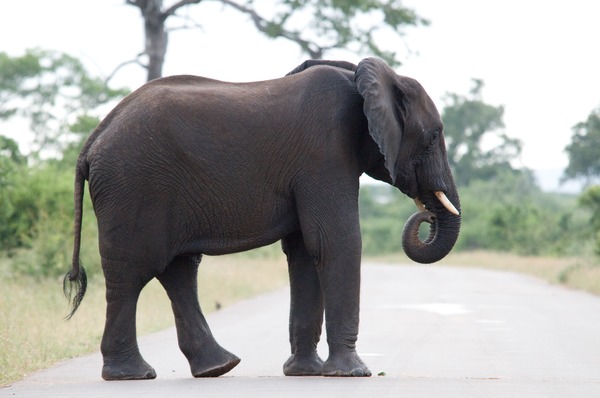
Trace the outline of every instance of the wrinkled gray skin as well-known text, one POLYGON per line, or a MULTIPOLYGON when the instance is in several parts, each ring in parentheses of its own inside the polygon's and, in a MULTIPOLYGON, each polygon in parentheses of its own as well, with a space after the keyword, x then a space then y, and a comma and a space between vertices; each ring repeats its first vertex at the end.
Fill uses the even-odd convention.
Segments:
POLYGON ((445 257, 457 239, 461 218, 450 213, 434 198, 433 191, 443 191, 459 209, 459 199, 447 161, 440 117, 430 98, 416 80, 397 75, 380 60, 369 58, 356 66, 345 62, 307 61, 284 78, 254 83, 228 83, 195 76, 173 76, 149 82, 123 100, 98 126, 84 145, 77 164, 75 184, 75 242, 73 268, 67 276, 70 281, 80 283, 73 305, 74 313, 85 292, 85 272, 79 264, 82 196, 85 180, 89 180, 89 190, 98 222, 100 251, 106 283, 107 313, 101 348, 104 360, 102 375, 105 380, 155 378, 155 370, 141 357, 136 340, 136 305, 141 289, 154 277, 165 287, 172 304, 180 348, 189 361, 194 377, 219 376, 236 366, 240 359, 217 344, 202 313, 197 296, 197 270, 202 254, 219 255, 257 248, 281 240, 288 260, 291 294, 289 329, 292 355, 283 366, 285 375, 368 376, 372 374, 356 352, 359 318, 361 241, 358 210, 359 176, 364 173, 397 187, 411 198, 419 197, 429 209, 408 224, 403 242, 417 261, 433 262, 445 257), (325 311, 329 356, 324 363, 316 353, 325 311), (421 243, 416 234, 422 221, 432 222, 430 239, 421 243))

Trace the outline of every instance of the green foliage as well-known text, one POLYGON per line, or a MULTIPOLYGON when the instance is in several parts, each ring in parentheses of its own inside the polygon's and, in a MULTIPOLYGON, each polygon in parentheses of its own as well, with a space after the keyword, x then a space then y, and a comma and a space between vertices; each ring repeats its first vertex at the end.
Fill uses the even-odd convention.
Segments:
POLYGON ((513 252, 526 255, 567 255, 578 249, 578 240, 582 219, 578 213, 575 198, 570 196, 542 192, 535 184, 531 176, 526 174, 505 173, 490 181, 479 180, 460 190, 463 219, 457 250, 465 250, 482 249, 513 252))
MULTIPOLYGON (((11 139, 0 135, 0 191, 4 192, 6 190, 10 189, 12 184, 11 177, 14 173, 17 173, 25 165, 26 159, 20 152, 17 143, 11 139)), ((0 194, 0 215, 7 212, 8 203, 4 202, 5 195, 0 194)))
POLYGON ((82 136, 73 136, 69 125, 81 117, 89 117, 97 108, 106 103, 120 98, 129 92, 125 89, 110 89, 103 80, 90 76, 80 61, 73 57, 63 53, 34 49, 28 50, 23 56, 11 57, 5 53, 0 52, 0 120, 16 116, 26 119, 34 136, 31 149, 34 155, 38 155, 42 150, 55 156, 60 154, 65 147, 81 140, 82 136))
MULTIPOLYGON (((0 134, 0 254, 11 259, 11 267, 2 273, 21 273, 39 277, 61 275, 68 269, 72 249, 73 211, 73 172, 76 158, 83 140, 98 123, 98 107, 124 95, 128 91, 110 89, 102 80, 89 76, 82 64, 76 59, 65 54, 39 50, 29 50, 22 56, 12 58, 0 52, 0 120, 15 116, 27 119, 36 138, 34 144, 38 145, 28 157, 21 154, 15 141, 0 134), (39 156, 41 149, 45 151, 51 150, 58 159, 44 159, 39 156)), ((88 198, 84 207, 84 237, 86 241, 82 248, 82 260, 92 274, 98 270, 95 218, 88 198)))
POLYGON ((382 58, 391 65, 400 65, 397 54, 393 49, 397 46, 383 48, 380 43, 389 42, 392 37, 400 37, 404 28, 410 26, 428 25, 429 21, 418 16, 414 10, 404 7, 400 0, 282 0, 273 6, 274 14, 268 17, 261 16, 257 10, 259 6, 252 0, 241 3, 229 1, 221 1, 243 13, 250 15, 257 29, 271 38, 285 38, 296 43, 312 58, 322 58, 326 52, 332 49, 347 49, 356 53, 368 53, 382 58))
MULTIPOLYGON (((11 173, 8 186, 0 192, 0 202, 2 206, 0 212, 0 251, 12 258, 12 272, 22 273, 39 277, 48 276, 57 276, 63 274, 69 267, 73 241, 72 235, 73 225, 73 167, 65 168, 58 161, 32 167, 22 167, 11 173)), ((84 205, 84 234, 86 241, 82 256, 85 263, 91 263, 91 273, 97 272, 97 259, 92 254, 97 245, 92 239, 96 237, 94 216, 89 198, 84 205)))
POLYGON ((340 48, 348 48, 359 53, 370 53, 380 57, 391 65, 398 65, 397 52, 380 48, 378 35, 382 32, 400 33, 405 26, 427 25, 428 21, 418 16, 413 10, 403 7, 401 2, 383 0, 332 0, 328 1, 314 0, 306 0, 302 1, 294 1, 297 5, 287 11, 296 13, 303 9, 311 13, 315 17, 310 26, 323 49, 340 48))
POLYGON ((452 169, 458 186, 465 186, 478 179, 487 180, 507 171, 515 171, 509 162, 518 157, 521 151, 521 144, 519 140, 508 137, 502 130, 504 126, 503 117, 504 109, 501 105, 496 107, 485 103, 482 98, 483 81, 474 79, 474 85, 469 95, 447 94, 446 105, 442 113, 449 162, 452 169))
POLYGON ((90 132, 99 124, 101 120, 98 116, 93 116, 88 114, 84 114, 78 116, 74 122, 68 127, 69 131, 78 139, 69 143, 63 148, 60 161, 66 168, 73 168, 76 163, 82 144, 90 132))
POLYGON ((15 194, 18 190, 20 177, 27 169, 26 160, 20 153, 17 145, 15 141, 6 137, 0 136, 0 253, 8 249, 18 246, 21 240, 21 236, 24 232, 24 227, 19 220, 23 214, 16 203, 15 194))
POLYGON ((401 243, 401 237, 404 223, 417 209, 413 201, 394 188, 387 185, 378 184, 376 185, 365 185, 361 186, 359 201, 361 221, 361 228, 363 244, 363 253, 367 255, 373 255, 398 252, 402 250, 401 243))
MULTIPOLYGON (((572 142, 565 149, 569 158, 569 163, 563 175, 563 180, 576 179, 584 179, 588 185, 597 180, 600 176, 600 105, 590 113, 586 121, 576 124, 573 128, 572 142)), ((579 196, 579 204, 581 208, 591 212, 587 228, 583 230, 592 238, 595 254, 600 256, 600 186, 590 186, 579 196)))
MULTIPOLYGON (((475 180, 468 186, 460 189, 462 217, 461 232, 454 251, 487 250, 509 252, 525 255, 564 255, 581 254, 586 242, 590 241, 587 225, 588 213, 577 206, 577 199, 572 196, 540 192, 530 174, 506 172, 489 181, 475 180)), ((412 201, 391 187, 366 185, 361 187, 360 205, 363 240, 363 252, 368 255, 391 253, 401 251, 400 240, 404 222, 416 209, 412 201)))
POLYGON ((600 256, 600 186, 596 185, 588 188, 583 192, 579 198, 579 205, 588 210, 591 211, 591 217, 590 219, 591 229, 590 233, 593 237, 595 244, 594 250, 596 255, 600 256))
POLYGON ((565 149, 569 158, 569 164, 564 173, 564 180, 582 178, 590 181, 600 176, 600 106, 592 111, 585 122, 580 122, 573 127, 573 132, 572 141, 565 149))

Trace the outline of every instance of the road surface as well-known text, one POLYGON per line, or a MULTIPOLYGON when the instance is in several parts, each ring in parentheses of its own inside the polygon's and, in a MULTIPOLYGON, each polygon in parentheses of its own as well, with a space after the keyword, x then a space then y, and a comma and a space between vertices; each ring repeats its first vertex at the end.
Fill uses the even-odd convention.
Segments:
MULTIPOLYGON (((373 372, 373 378, 310 378, 284 377, 281 368, 289 353, 287 330, 289 291, 282 290, 242 302, 209 315, 209 323, 220 344, 242 358, 240 365, 225 376, 213 379, 194 379, 190 375, 187 363, 177 347, 175 331, 171 329, 140 338, 140 348, 146 360, 155 367, 159 378, 149 381, 104 382, 100 379, 101 355, 94 354, 64 362, 0 390, 0 397, 265 397, 557 397, 600 397, 600 298, 550 285, 536 279, 511 273, 435 266, 409 266, 368 264, 363 266, 362 306, 358 351, 373 372)), ((323 339, 319 349, 325 359, 327 347, 323 339)))

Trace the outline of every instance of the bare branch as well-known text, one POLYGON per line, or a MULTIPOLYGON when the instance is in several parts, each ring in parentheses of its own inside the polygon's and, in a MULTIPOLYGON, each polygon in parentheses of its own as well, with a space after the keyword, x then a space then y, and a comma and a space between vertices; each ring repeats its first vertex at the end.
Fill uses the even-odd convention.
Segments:
POLYGON ((282 37, 295 42, 305 51, 309 54, 311 58, 318 59, 322 58, 324 52, 329 49, 336 47, 334 46, 320 46, 314 43, 301 38, 298 32, 290 31, 284 29, 280 26, 277 26, 277 31, 273 32, 274 24, 261 16, 254 10, 231 0, 219 0, 224 4, 228 5, 237 10, 248 15, 252 18, 253 22, 257 29, 271 37, 282 37))
POLYGON ((171 32, 179 30, 194 29, 199 29, 203 31, 204 31, 204 26, 199 23, 192 18, 186 15, 187 16, 183 16, 175 14, 172 17, 181 19, 180 24, 181 22, 181 26, 176 26, 168 28, 166 28, 166 32, 171 32))
POLYGON ((144 68, 144 69, 148 69, 148 66, 141 62, 140 59, 141 56, 145 55, 145 53, 141 53, 135 58, 137 59, 130 60, 123 62, 117 66, 105 80, 105 84, 108 85, 109 81, 113 78, 120 69, 130 64, 136 64, 144 68))
MULTIPOLYGON (((168 17, 172 15, 180 8, 188 5, 201 3, 200 2, 203 0, 180 0, 180 1, 174 4, 166 10, 161 13, 161 16, 164 22, 168 17)), ((138 0, 133 0, 136 1, 138 0)))

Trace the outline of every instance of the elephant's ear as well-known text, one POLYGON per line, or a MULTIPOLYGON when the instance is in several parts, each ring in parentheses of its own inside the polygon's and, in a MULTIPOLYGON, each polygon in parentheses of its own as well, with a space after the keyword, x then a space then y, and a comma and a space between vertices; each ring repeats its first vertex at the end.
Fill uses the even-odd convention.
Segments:
POLYGON ((381 60, 376 58, 366 58, 359 63, 355 74, 355 79, 359 93, 364 99, 364 112, 368 122, 369 133, 377 144, 385 158, 385 165, 394 183, 397 175, 396 164, 399 154, 403 131, 402 98, 397 98, 403 94, 398 90, 396 83, 398 78, 395 72, 381 60))

